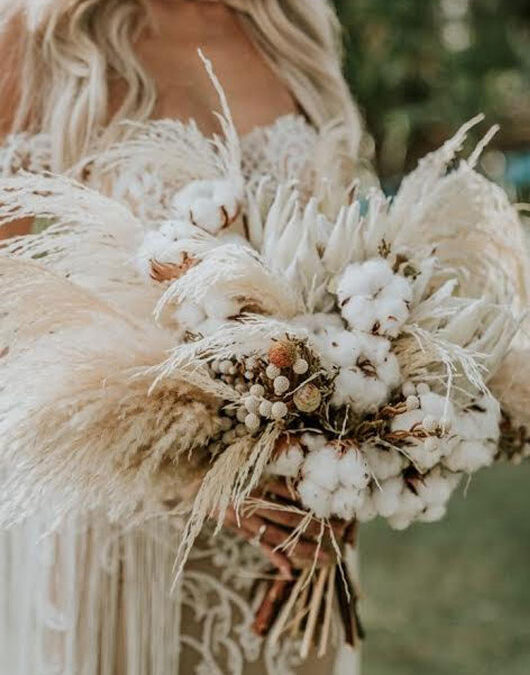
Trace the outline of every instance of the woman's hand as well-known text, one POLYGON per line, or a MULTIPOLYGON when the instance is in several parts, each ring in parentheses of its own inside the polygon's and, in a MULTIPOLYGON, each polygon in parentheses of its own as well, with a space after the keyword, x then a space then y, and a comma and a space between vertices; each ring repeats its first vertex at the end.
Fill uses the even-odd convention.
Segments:
MULTIPOLYGON (((303 518, 301 514, 276 508, 277 504, 299 507, 284 481, 273 481, 252 495, 255 500, 271 502, 271 506, 267 507, 259 504, 248 513, 248 509, 243 508, 238 517, 234 509, 230 506, 225 517, 225 526, 233 530, 248 541, 256 543, 274 566, 280 570, 287 579, 291 579, 293 567, 302 566, 312 562, 317 557, 318 562, 325 563, 331 561, 334 555, 329 529, 327 527, 319 547, 318 539, 321 531, 320 521, 313 520, 302 534, 294 547, 287 552, 280 548, 289 536, 298 526, 303 518)), ((331 520, 330 525, 333 535, 338 542, 348 541, 353 533, 352 524, 339 520, 331 520)))

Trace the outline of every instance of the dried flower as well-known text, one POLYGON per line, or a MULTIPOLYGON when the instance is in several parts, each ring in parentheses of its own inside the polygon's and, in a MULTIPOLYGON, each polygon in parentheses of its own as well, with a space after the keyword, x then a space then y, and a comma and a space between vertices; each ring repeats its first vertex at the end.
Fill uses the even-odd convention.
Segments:
POLYGON ((289 368, 295 363, 297 356, 297 348, 295 344, 287 340, 273 342, 268 352, 269 362, 279 368, 289 368))
POLYGON ((313 412, 319 408, 322 400, 322 394, 316 385, 312 383, 307 383, 295 392, 293 399, 296 408, 302 412, 309 413, 313 412))

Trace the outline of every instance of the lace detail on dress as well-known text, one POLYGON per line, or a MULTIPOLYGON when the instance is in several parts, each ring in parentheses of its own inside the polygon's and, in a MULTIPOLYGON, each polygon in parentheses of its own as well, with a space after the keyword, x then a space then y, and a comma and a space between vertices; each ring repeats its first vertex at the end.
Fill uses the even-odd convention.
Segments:
POLYGON ((259 550, 231 533, 224 530, 215 536, 211 532, 205 533, 195 545, 186 567, 181 587, 182 618, 180 639, 181 647, 181 673, 202 675, 238 675, 254 673, 264 675, 296 675, 296 669, 303 664, 299 655, 299 644, 289 639, 272 644, 256 635, 252 629, 254 614, 262 598, 260 582, 271 573, 271 569, 259 550))
POLYGON ((50 171, 51 165, 51 149, 49 136, 45 134, 30 135, 25 133, 9 135, 0 148, 0 171, 4 177, 16 174, 19 170, 28 171, 32 173, 39 173, 50 171))

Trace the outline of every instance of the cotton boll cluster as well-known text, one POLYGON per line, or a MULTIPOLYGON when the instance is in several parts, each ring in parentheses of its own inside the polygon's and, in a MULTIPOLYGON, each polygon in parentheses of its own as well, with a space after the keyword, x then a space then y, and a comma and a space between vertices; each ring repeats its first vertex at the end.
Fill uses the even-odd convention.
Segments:
POLYGON ((484 395, 475 401, 461 412, 456 418, 453 429, 460 441, 449 456, 445 458, 445 464, 451 471, 472 473, 491 464, 495 456, 500 433, 500 407, 498 401, 491 397, 484 395))
POLYGON ((175 194, 172 202, 173 210, 178 217, 189 221, 198 227, 214 235, 227 227, 237 219, 241 205, 241 198, 239 187, 233 181, 219 179, 215 180, 197 180, 190 183, 175 194))
POLYGON ((394 338, 398 336, 409 315, 409 306, 413 296, 411 283, 404 277, 394 273, 388 259, 376 258, 360 263, 350 264, 342 273, 337 284, 337 295, 342 315, 350 327, 364 332, 394 338))
POLYGON ((404 529, 417 520, 424 522, 433 522, 444 517, 447 507, 447 503, 458 484, 460 477, 437 466, 427 474, 406 480, 400 475, 382 481, 372 489, 371 504, 376 514, 387 519, 391 527, 398 530, 404 529))
POLYGON ((455 415, 453 406, 447 398, 430 391, 426 384, 419 384, 416 390, 410 382, 404 387, 408 395, 405 402, 406 411, 395 416, 391 423, 391 431, 396 437, 406 441, 406 453, 413 463, 421 472, 425 472, 433 467, 453 449, 454 442, 448 434, 454 423, 455 415))
POLYGON ((361 452, 355 447, 345 447, 339 443, 329 443, 321 436, 305 434, 302 439, 309 451, 301 467, 302 479, 298 486, 298 493, 304 506, 314 512, 317 517, 324 518, 334 516, 347 520, 353 519, 363 500, 363 493, 370 480, 369 468, 361 452))

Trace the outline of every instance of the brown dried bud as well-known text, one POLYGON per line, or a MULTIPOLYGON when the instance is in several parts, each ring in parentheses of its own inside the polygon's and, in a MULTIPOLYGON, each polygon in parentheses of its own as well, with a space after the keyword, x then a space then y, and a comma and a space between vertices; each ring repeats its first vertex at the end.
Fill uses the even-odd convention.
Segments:
POLYGON ((181 278, 187 271, 197 263, 197 260, 186 253, 185 252, 181 263, 162 263, 154 259, 150 261, 151 270, 150 275, 153 280, 160 283, 181 278))
POLYGON ((318 409, 321 403, 322 395, 317 386, 311 383, 307 383, 295 392, 293 399, 296 408, 302 412, 311 413, 318 409))
POLYGON ((292 342, 285 340, 281 341, 276 341, 272 343, 268 353, 269 362, 279 368, 287 368, 293 365, 297 357, 297 348, 292 342))

